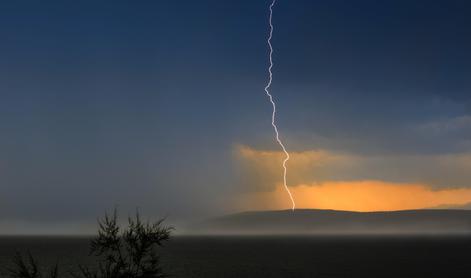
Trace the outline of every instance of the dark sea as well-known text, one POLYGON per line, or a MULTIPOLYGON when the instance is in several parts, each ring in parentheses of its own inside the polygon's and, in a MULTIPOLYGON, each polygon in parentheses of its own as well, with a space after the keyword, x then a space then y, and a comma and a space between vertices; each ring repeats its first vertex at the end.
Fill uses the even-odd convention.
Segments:
MULTIPOLYGON (((368 237, 364 236, 340 237, 261 237, 196 237, 174 236, 161 250, 161 254, 164 270, 173 277, 225 278, 264 277, 323 277, 327 278, 372 277, 391 277, 400 278, 423 277, 439 277, 443 278, 460 277, 471 278, 471 237, 462 236, 446 237, 441 236, 413 237, 398 237, 386 236, 368 237)), ((15 252, 29 250, 44 266, 60 262, 61 277, 70 277, 68 272, 77 270, 76 264, 93 265, 93 257, 88 257, 89 238, 71 237, 0 237, 0 264, 2 271, 1 277, 7 277, 4 270, 10 263, 15 252)))

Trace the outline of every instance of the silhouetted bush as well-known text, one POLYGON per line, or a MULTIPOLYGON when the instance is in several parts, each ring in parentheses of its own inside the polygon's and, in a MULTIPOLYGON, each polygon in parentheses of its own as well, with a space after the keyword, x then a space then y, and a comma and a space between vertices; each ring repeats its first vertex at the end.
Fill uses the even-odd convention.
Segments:
POLYGON ((154 223, 142 222, 137 212, 135 218, 128 218, 128 227, 122 230, 117 223, 117 215, 115 211, 112 217, 105 215, 105 218, 99 221, 99 227, 98 236, 91 243, 91 254, 97 256, 99 263, 98 270, 92 271, 88 268, 81 266, 81 274, 86 278, 151 278, 166 277, 161 268, 158 254, 156 249, 165 241, 169 239, 172 227, 162 226, 163 219, 154 223))
POLYGON ((37 262, 29 252, 26 260, 20 253, 16 253, 16 254, 13 260, 13 267, 8 270, 11 277, 18 278, 47 278, 45 277, 53 278, 58 278, 58 265, 56 264, 52 267, 46 276, 44 276, 40 270, 39 266, 37 262))
MULTIPOLYGON (((80 272, 70 273, 77 278, 156 278, 167 277, 162 270, 157 250, 165 241, 169 240, 173 227, 163 225, 164 218, 154 223, 142 221, 138 212, 134 218, 129 217, 127 227, 123 229, 118 225, 116 209, 111 217, 106 213, 104 218, 98 221, 99 227, 97 237, 91 241, 90 251, 90 255, 95 256, 97 260, 97 268, 91 269, 86 266, 79 265, 80 272)), ((48 276, 44 276, 39 269, 38 264, 29 253, 27 262, 21 255, 17 254, 14 260, 14 267, 9 270, 11 278, 58 278, 58 268, 57 264, 49 271, 48 276)))

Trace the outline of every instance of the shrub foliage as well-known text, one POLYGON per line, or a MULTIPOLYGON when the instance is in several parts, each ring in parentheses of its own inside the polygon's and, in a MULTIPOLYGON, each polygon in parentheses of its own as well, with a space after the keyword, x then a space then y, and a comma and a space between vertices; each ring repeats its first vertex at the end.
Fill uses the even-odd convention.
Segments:
MULTIPOLYGON (((155 222, 143 221, 137 212, 134 218, 128 217, 128 224, 126 228, 122 228, 118 223, 118 219, 116 209, 111 217, 106 213, 104 218, 98 220, 99 227, 97 236, 91 241, 90 250, 90 255, 96 257, 97 263, 97 267, 91 268, 87 266, 79 265, 79 272, 70 273, 77 278, 156 278, 167 277, 162 270, 158 253, 158 249, 165 241, 169 240, 171 232, 174 228, 163 225, 164 218, 155 222)), ((37 262, 29 253, 26 259, 17 254, 14 260, 14 268, 9 270, 11 278, 58 278, 58 266, 56 265, 45 275, 42 274, 37 262)))

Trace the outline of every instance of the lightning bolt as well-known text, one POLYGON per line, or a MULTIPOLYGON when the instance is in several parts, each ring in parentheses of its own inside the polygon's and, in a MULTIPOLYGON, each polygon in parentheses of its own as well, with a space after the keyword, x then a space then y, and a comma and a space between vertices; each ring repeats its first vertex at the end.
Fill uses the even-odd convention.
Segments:
POLYGON ((270 89, 273 78, 272 67, 273 69, 273 58, 272 60, 273 52, 273 48, 271 43, 273 32, 273 26, 272 22, 273 12, 273 7, 275 4, 276 0, 272 0, 272 2, 269 7, 270 14, 269 15, 269 24, 270 28, 269 35, 267 41, 269 48, 269 60, 270 64, 268 68, 269 78, 268 82, 264 89, 271 103, 273 108, 272 113, 272 121, 271 123, 273 127, 274 131, 276 135, 276 140, 281 147, 285 155, 282 163, 283 169, 283 177, 284 187, 288 194, 290 198, 292 205, 293 212, 295 208, 295 202, 293 197, 287 185, 287 168, 286 163, 291 158, 289 154, 280 138, 278 128, 275 121, 276 111, 276 105, 273 99, 273 97, 270 93, 269 89, 270 89))

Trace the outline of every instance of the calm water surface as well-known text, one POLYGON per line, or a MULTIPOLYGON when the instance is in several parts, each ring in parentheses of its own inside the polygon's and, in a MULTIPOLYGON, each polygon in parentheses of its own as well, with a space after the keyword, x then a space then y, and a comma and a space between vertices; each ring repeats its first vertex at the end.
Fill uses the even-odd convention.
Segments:
MULTIPOLYGON (((203 278, 222 277, 333 277, 396 277, 400 278, 417 277, 471 277, 471 237, 320 237, 190 237, 176 236, 161 251, 164 269, 174 277, 199 277, 203 278)), ((8 266, 15 251, 30 251, 44 265, 52 264, 58 261, 61 266, 63 277, 69 277, 67 272, 76 270, 76 264, 90 265, 94 263, 93 258, 88 256, 89 238, 69 237, 0 237, 0 265, 2 269, 8 266)))

